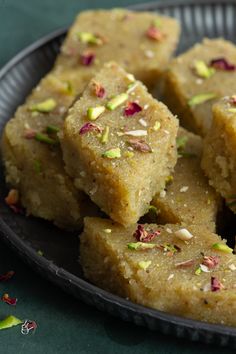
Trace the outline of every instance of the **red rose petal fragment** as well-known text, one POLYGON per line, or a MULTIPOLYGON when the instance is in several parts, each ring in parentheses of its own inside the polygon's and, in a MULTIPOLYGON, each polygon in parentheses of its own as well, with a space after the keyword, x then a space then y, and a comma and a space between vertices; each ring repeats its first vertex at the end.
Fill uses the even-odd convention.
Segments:
POLYGON ((15 273, 14 271, 8 271, 8 272, 2 275, 0 275, 0 282, 4 282, 7 281, 13 277, 15 273))
POLYGON ((164 38, 164 34, 156 27, 154 26, 150 26, 146 33, 147 37, 154 40, 159 41, 163 39, 164 38))
POLYGON ((37 325, 35 321, 27 320, 27 318, 23 324, 22 323, 21 329, 21 333, 24 335, 28 335, 32 330, 33 332, 37 329, 37 325))
POLYGON ((142 111, 142 107, 138 104, 135 102, 128 102, 124 111, 124 114, 127 116, 132 116, 137 113, 141 111, 142 111))
POLYGON ((8 304, 9 305, 15 306, 17 302, 17 298, 10 298, 8 294, 4 294, 2 297, 2 301, 8 304))
POLYGON ((19 204, 19 192, 15 189, 11 189, 8 194, 6 198, 5 199, 6 204, 16 213, 23 213, 23 209, 22 208, 19 204))
POLYGON ((32 130, 33 129, 29 129, 25 131, 24 138, 29 139, 34 139, 36 135, 36 131, 32 130))
POLYGON ((223 284, 215 277, 211 277, 211 291, 213 292, 221 290, 223 288, 223 284))
POLYGON ((236 95, 232 95, 229 100, 231 104, 236 104, 236 95))
POLYGON ((220 258, 217 256, 204 256, 202 263, 202 264, 206 266, 210 269, 214 269, 219 263, 220 262, 220 258))
POLYGON ((136 150, 147 153, 152 151, 151 147, 143 140, 135 139, 129 139, 128 143, 136 150))
POLYGON ((101 86, 101 84, 97 82, 94 81, 93 84, 94 92, 96 96, 100 98, 104 98, 106 93, 105 90, 105 88, 101 86))
POLYGON ((79 134, 82 135, 88 132, 93 131, 101 132, 101 130, 96 124, 88 122, 89 123, 85 123, 81 128, 79 131, 79 134))
POLYGON ((232 71, 236 70, 236 66, 233 64, 227 61, 228 60, 222 57, 223 58, 218 58, 211 60, 210 65, 210 66, 215 68, 216 69, 227 71, 232 71))
POLYGON ((133 235, 137 241, 142 242, 149 242, 154 238, 159 235, 160 235, 160 231, 156 230, 158 231, 153 232, 149 232, 145 230, 143 225, 139 224, 136 230, 133 235))
POLYGON ((86 66, 90 66, 93 62, 95 58, 95 54, 94 53, 90 51, 87 51, 83 53, 80 58, 81 62, 82 65, 86 66))
POLYGON ((193 266, 195 262, 193 259, 189 259, 191 260, 184 261, 176 264, 175 267, 178 268, 187 268, 193 266))

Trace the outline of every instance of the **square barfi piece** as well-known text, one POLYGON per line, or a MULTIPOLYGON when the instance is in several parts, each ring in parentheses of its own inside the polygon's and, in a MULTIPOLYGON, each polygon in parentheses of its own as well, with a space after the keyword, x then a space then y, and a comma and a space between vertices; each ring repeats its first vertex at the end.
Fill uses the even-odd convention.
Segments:
POLYGON ((236 149, 236 96, 225 97, 213 106, 213 118, 212 125, 204 141, 204 145, 202 161, 202 167, 209 179, 209 183, 226 199, 226 203, 236 214, 236 157, 235 153, 236 149))
POLYGON ((173 60, 166 75, 164 94, 163 100, 174 114, 177 114, 180 120, 180 124, 186 128, 200 135, 205 136, 211 125, 212 115, 211 108, 213 103, 218 99, 226 95, 233 95, 236 91, 236 47, 231 43, 222 39, 205 39, 202 43, 198 44, 183 54, 173 60))
POLYGON ((185 229, 180 224, 173 225, 169 224, 162 226, 153 224, 145 225, 135 225, 125 228, 109 220, 96 218, 85 218, 85 229, 80 238, 80 259, 85 277, 98 286, 139 304, 173 314, 208 322, 236 326, 235 312, 236 308, 236 282, 235 277, 236 257, 222 239, 208 230, 203 225, 189 226, 185 229))
POLYGON ((135 80, 133 76, 127 73, 115 63, 107 63, 104 67, 91 81, 81 97, 70 110, 65 120, 61 143, 67 172, 74 179, 76 187, 86 192, 99 207, 114 220, 125 225, 134 223, 144 214, 153 196, 164 187, 165 179, 170 173, 176 162, 177 157, 176 144, 176 138, 178 126, 178 122, 165 105, 155 100, 147 91, 146 87, 140 82, 135 80))
POLYGON ((94 10, 82 12, 78 17, 76 23, 72 28, 68 37, 63 46, 62 54, 58 61, 58 65, 69 58, 71 65, 78 66, 78 62, 92 77, 101 67, 107 61, 114 60, 118 63, 126 70, 134 74, 136 78, 142 81, 150 89, 158 83, 160 76, 166 68, 170 59, 174 52, 179 40, 180 28, 178 21, 172 18, 149 12, 136 12, 125 9, 114 9, 112 10, 94 10))
POLYGON ((162 224, 167 223, 183 223, 187 225, 196 224, 203 224, 209 229, 214 232, 216 227, 217 215, 221 207, 221 198, 210 185, 201 168, 202 145, 202 139, 198 136, 180 127, 178 133, 177 141, 178 153, 178 160, 173 173, 168 179, 165 189, 159 194, 155 196, 151 203, 157 210, 157 221, 162 224))

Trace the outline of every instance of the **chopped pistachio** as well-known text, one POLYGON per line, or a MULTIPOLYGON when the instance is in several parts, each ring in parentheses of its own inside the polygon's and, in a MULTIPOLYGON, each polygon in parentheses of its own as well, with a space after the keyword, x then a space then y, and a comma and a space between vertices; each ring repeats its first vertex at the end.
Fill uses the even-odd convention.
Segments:
POLYGON ((202 270, 200 266, 195 270, 195 275, 200 275, 202 272, 202 270))
POLYGON ((188 140, 188 137, 187 136, 183 136, 181 137, 177 137, 176 142, 177 149, 184 149, 188 140))
POLYGON ((108 150, 103 153, 102 156, 105 157, 112 159, 115 158, 119 158, 121 157, 121 153, 120 148, 114 148, 109 150, 108 150))
POLYGON ((153 127, 154 132, 155 131, 158 131, 159 130, 161 125, 159 121, 156 121, 153 127))
POLYGON ((151 212, 157 213, 158 212, 157 208, 153 205, 151 205, 148 207, 148 211, 151 212))
POLYGON ((188 102, 189 106, 195 106, 203 103, 213 99, 217 97, 218 96, 214 93, 201 93, 203 94, 199 94, 192 97, 188 102))
POLYGON ((135 154, 131 151, 125 151, 123 155, 125 156, 123 157, 132 158, 134 155, 135 154))
POLYGON ((161 26, 161 19, 159 18, 155 19, 153 22, 153 26, 157 27, 157 28, 161 26))
POLYGON ((216 243, 212 245, 212 248, 219 251, 226 253, 232 253, 233 251, 234 250, 226 245, 227 244, 216 243))
POLYGON ((151 265, 152 261, 140 261, 138 264, 141 269, 145 270, 151 265))
POLYGON ((236 113, 236 108, 230 108, 229 107, 228 112, 232 113, 236 113))
POLYGON ((51 112, 55 108, 57 104, 55 100, 53 98, 49 98, 44 101, 37 103, 31 106, 30 109, 33 112, 37 112, 46 113, 51 112))
POLYGON ((199 77, 204 78, 206 79, 211 77, 215 73, 215 69, 211 67, 208 66, 204 61, 200 60, 196 60, 194 64, 194 69, 196 73, 199 77))
POLYGON ((95 107, 92 107, 88 108, 87 113, 88 118, 91 120, 95 120, 105 111, 105 107, 103 106, 99 106, 95 107))
POLYGON ((110 229, 104 229, 103 231, 108 234, 112 232, 112 230, 110 229))
POLYGON ((88 32, 80 32, 78 33, 77 34, 77 35, 79 39, 82 43, 89 44, 101 45, 103 43, 101 39, 101 38, 98 37, 92 33, 88 32))
POLYGON ((35 160, 34 163, 34 169, 36 173, 40 174, 42 171, 42 166, 40 161, 39 160, 35 160))
POLYGON ((40 250, 38 250, 37 253, 38 255, 43 256, 44 255, 42 251, 40 250))
POLYGON ((130 93, 137 87, 138 83, 137 81, 133 82, 128 85, 128 88, 126 92, 128 95, 130 93))
POLYGON ((165 180, 166 184, 170 184, 173 180, 174 179, 172 175, 168 175, 170 176, 167 176, 165 180))
POLYGON ((109 136, 109 128, 110 127, 106 126, 102 134, 101 139, 101 143, 105 144, 106 143, 108 142, 109 136))
POLYGON ((36 139, 37 141, 51 145, 57 145, 58 143, 58 141, 47 136, 47 135, 40 133, 36 133, 35 137, 35 141, 36 139))
POLYGON ((127 101, 128 97, 128 94, 126 93, 122 93, 118 95, 113 98, 108 102, 106 106, 107 108, 107 109, 111 110, 111 111, 116 109, 116 108, 122 104, 127 101))
POLYGON ((16 326, 24 322, 14 316, 11 315, 0 321, 0 330, 10 328, 14 326, 16 326))
POLYGON ((156 247, 158 245, 151 243, 135 242, 133 243, 128 243, 127 245, 128 249, 132 250, 143 249, 151 249, 156 247))
POLYGON ((50 125, 46 127, 46 131, 48 134, 55 133, 59 132, 60 130, 61 129, 57 126, 53 125, 50 125))

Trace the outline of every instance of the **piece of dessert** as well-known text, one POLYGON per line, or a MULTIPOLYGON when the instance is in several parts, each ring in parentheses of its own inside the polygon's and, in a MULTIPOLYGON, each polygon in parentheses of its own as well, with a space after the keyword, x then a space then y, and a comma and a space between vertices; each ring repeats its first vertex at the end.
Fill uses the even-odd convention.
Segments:
POLYGON ((71 66, 78 66, 78 62, 87 72, 92 77, 106 61, 114 60, 118 63, 126 70, 134 74, 137 79, 142 81, 150 89, 156 86, 161 75, 166 68, 171 57, 178 43, 180 32, 179 22, 172 18, 149 12, 135 12, 124 9, 114 9, 112 10, 94 10, 82 12, 79 16, 68 37, 63 46, 62 54, 57 61, 58 65, 62 64, 69 59, 71 66))
POLYGON ((203 136, 207 133, 211 125, 212 115, 211 110, 212 104, 221 97, 234 94, 236 91, 236 47, 231 43, 222 39, 206 39, 201 43, 196 45, 173 60, 166 75, 164 94, 163 100, 174 114, 178 115, 180 120, 180 124, 192 131, 203 136))
POLYGON ((235 277, 236 265, 236 256, 232 254, 232 249, 228 247, 220 237, 212 233, 203 225, 189 226, 185 228, 178 224, 161 226, 157 225, 135 225, 125 228, 109 220, 96 218, 85 218, 85 229, 80 238, 80 259, 85 277, 98 286, 139 304, 173 314, 207 322, 236 326, 235 314, 236 308, 236 281, 235 277))
POLYGON ((202 139, 198 136, 180 127, 178 133, 177 141, 178 153, 178 160, 172 175, 168 177, 165 189, 159 194, 155 196, 151 203, 157 210, 157 221, 162 224, 167 223, 185 223, 186 225, 197 224, 203 224, 214 233, 216 225, 217 214, 221 206, 221 199, 212 187, 209 186, 208 181, 201 168, 202 144, 202 139))
POLYGON ((153 196, 164 187, 166 177, 170 174, 176 162, 177 157, 176 148, 176 137, 178 126, 178 122, 165 105, 157 101, 148 93, 146 88, 141 82, 136 80, 115 63, 111 62, 104 65, 103 69, 92 79, 81 97, 69 111, 68 115, 65 119, 63 132, 61 136, 61 144, 67 173, 74 179, 77 188, 86 192, 97 205, 114 220, 124 225, 132 224, 138 220, 145 212, 153 196), (97 92, 103 92, 102 96, 97 92))
POLYGON ((227 206, 236 214, 236 157, 235 153, 236 145, 236 96, 232 96, 230 97, 225 97, 213 106, 213 118, 212 125, 204 141, 204 145, 202 161, 202 167, 209 179, 209 183, 226 199, 227 206))

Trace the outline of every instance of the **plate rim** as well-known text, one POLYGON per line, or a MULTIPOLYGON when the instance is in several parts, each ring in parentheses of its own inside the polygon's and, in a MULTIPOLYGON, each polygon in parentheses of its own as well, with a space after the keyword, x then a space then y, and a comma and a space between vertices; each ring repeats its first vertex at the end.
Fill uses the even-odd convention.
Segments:
MULTIPOLYGON (((52 282, 62 287, 57 279, 66 282, 74 283, 72 284, 81 291, 92 294, 98 298, 102 299, 105 304, 113 304, 120 309, 131 311, 139 315, 149 317, 175 327, 178 326, 182 329, 187 330, 191 330, 204 331, 211 335, 223 335, 228 337, 228 339, 236 339, 236 328, 219 324, 209 323, 171 314, 163 311, 157 310, 137 304, 104 290, 77 276, 63 268, 58 266, 53 262, 38 254, 35 249, 25 242, 9 227, 7 223, 0 218, 0 234, 3 241, 11 247, 15 251, 20 251, 19 256, 25 263, 29 262, 25 258, 30 254, 29 259, 38 267, 32 269, 41 274, 46 269, 53 277, 52 282)), ((50 42, 65 35, 69 27, 64 27, 53 31, 41 37, 28 46, 21 50, 0 69, 0 82, 8 73, 8 72, 28 56, 50 42)), ((209 0, 211 1, 199 0, 184 0, 177 1, 172 0, 168 0, 164 2, 150 2, 132 5, 127 8, 135 10, 150 9, 158 10, 164 8, 171 7, 218 4, 236 4, 236 0, 209 0)), ((192 337, 191 340, 199 341, 199 338, 192 337)), ((77 298, 84 299, 79 293, 77 298)), ((185 337, 184 332, 178 337, 185 337)), ((50 277, 46 273, 46 279, 50 277)), ((103 309, 109 312, 109 308, 103 309)), ((64 287, 62 291, 67 291, 64 287)))

